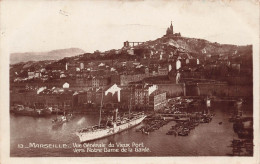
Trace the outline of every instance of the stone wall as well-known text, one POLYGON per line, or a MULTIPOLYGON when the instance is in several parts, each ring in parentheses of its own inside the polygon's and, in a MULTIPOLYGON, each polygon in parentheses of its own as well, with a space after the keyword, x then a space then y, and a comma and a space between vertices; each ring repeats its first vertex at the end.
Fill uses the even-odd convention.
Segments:
POLYGON ((252 97, 253 95, 253 86, 251 85, 237 85, 219 84, 198 84, 197 92, 199 93, 193 93, 196 95, 207 95, 227 97, 241 97, 239 96, 246 97, 252 97))

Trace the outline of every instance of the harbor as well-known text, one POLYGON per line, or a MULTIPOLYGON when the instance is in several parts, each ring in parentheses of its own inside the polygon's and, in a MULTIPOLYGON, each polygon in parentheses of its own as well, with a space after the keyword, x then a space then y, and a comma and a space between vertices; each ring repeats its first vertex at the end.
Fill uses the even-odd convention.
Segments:
MULTIPOLYGON (((125 153, 117 152, 107 152, 97 153, 93 152, 83 153, 77 153, 73 152, 72 148, 62 149, 37 149, 33 148, 23 149, 19 149, 16 145, 21 144, 27 145, 30 143, 35 143, 62 144, 66 144, 72 147, 72 143, 79 143, 79 139, 75 134, 76 131, 87 126, 93 126, 98 124, 98 114, 73 114, 73 119, 72 119, 53 129, 52 120, 56 118, 56 114, 49 117, 18 116, 13 114, 10 115, 11 123, 11 155, 14 156, 52 156, 132 156, 184 156, 193 156, 197 155, 208 156, 213 156, 240 155, 237 153, 233 153, 233 149, 230 145, 234 139, 239 139, 237 134, 233 128, 233 122, 230 122, 230 110, 236 108, 227 104, 215 103, 211 108, 211 113, 214 114, 211 121, 207 123, 197 122, 193 119, 188 121, 168 120, 164 120, 163 118, 151 119, 152 117, 146 119, 139 125, 120 133, 97 140, 88 142, 90 144, 96 144, 123 143, 128 144, 133 142, 142 143, 151 151, 147 152, 129 152, 125 153), (171 136, 169 132, 174 130, 179 133, 176 136, 173 131, 171 136), (30 128, 22 129, 21 126, 26 126, 30 124, 30 128), (188 135, 185 135, 184 128, 188 128, 188 135), (183 129, 178 131, 178 126, 180 128, 182 125, 183 129), (145 132, 142 132, 141 128, 145 128, 145 132)), ((245 116, 249 116, 253 114, 248 105, 243 106, 245 116)))

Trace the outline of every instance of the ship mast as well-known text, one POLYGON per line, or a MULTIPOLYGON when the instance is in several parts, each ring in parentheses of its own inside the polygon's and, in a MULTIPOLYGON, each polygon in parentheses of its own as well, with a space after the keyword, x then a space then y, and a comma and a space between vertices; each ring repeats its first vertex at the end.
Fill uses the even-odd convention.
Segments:
POLYGON ((132 107, 132 86, 130 85, 131 86, 130 91, 131 89, 130 93, 131 91, 130 96, 130 101, 129 114, 129 119, 130 117, 130 111, 132 107))
POLYGON ((102 93, 101 102, 99 116, 99 126, 100 128, 101 120, 101 114, 103 102, 103 86, 102 88, 102 92, 101 90, 102 93))

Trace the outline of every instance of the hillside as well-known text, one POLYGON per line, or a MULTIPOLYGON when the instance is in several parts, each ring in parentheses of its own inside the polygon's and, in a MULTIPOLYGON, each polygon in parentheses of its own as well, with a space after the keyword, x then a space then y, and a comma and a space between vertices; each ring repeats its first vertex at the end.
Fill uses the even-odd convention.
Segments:
POLYGON ((71 48, 67 49, 63 49, 55 50, 47 52, 34 52, 16 53, 12 53, 10 56, 10 64, 13 64, 21 62, 35 61, 50 60, 57 60, 61 59, 65 57, 69 57, 85 53, 82 49, 76 48, 71 48))
POLYGON ((202 39, 191 38, 183 37, 168 37, 170 36, 166 37, 158 38, 157 40, 153 41, 150 42, 149 45, 157 45, 159 44, 177 48, 179 50, 190 53, 200 54, 200 56, 204 54, 217 55, 221 55, 226 56, 224 55, 231 56, 235 55, 237 56, 242 55, 240 54, 244 55, 244 52, 247 51, 252 53, 252 46, 250 45, 240 46, 228 44, 220 44, 216 42, 215 43, 202 39))

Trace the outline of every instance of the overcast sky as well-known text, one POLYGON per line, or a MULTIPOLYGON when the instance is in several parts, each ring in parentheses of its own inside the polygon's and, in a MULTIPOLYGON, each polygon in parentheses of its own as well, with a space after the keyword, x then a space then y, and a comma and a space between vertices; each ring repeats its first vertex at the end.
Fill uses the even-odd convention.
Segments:
POLYGON ((73 47, 80 48, 87 52, 92 52, 96 50, 104 51, 111 49, 118 49, 122 47, 124 41, 144 41, 157 39, 165 34, 166 29, 173 20, 174 32, 179 32, 186 37, 202 38, 214 42, 244 45, 253 43, 259 30, 258 11, 258 5, 253 0, 235 1, 222 1, 202 0, 194 2, 187 0, 185 1, 121 1, 99 1, 95 2, 91 1, 39 1, 35 2, 31 1, 10 1, 2 3, 2 13, 3 19, 2 29, 8 37, 9 46, 10 52, 46 51, 73 47))

